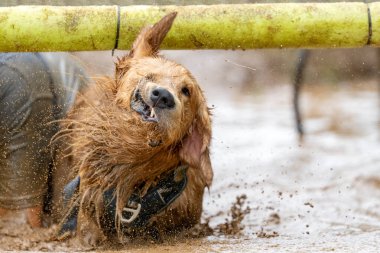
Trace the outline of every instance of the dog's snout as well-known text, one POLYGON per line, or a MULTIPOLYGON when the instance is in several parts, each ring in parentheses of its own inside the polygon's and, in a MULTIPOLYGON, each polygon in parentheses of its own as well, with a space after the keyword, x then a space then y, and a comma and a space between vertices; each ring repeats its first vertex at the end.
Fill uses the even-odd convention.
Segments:
POLYGON ((163 88, 154 88, 156 89, 152 90, 150 98, 153 103, 154 107, 157 107, 163 109, 169 109, 174 107, 175 105, 175 103, 173 95, 167 90, 163 88))

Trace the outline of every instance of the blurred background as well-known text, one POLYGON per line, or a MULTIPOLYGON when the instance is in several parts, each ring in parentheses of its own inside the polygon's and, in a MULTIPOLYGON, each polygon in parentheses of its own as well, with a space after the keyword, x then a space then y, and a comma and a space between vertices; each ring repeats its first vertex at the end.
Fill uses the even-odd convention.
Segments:
MULTIPOLYGON (((268 49, 239 51, 217 50, 202 50, 162 51, 162 55, 182 64, 192 72, 206 93, 209 105, 213 110, 213 128, 212 159, 215 175, 213 184, 205 199, 204 222, 208 222, 214 232, 205 239, 171 245, 157 246, 152 251, 162 250, 166 247, 173 250, 246 252, 252 250, 271 252, 324 252, 328 251, 349 252, 375 252, 380 250, 380 83, 380 54, 378 49, 368 47, 357 49, 320 49, 310 50, 310 55, 304 66, 302 86, 300 93, 300 107, 305 133, 303 141, 299 141, 296 129, 292 100, 296 65, 300 61, 298 49, 268 49), (240 220, 236 218, 236 196, 242 201, 238 206, 240 220), (233 225, 238 228, 233 232, 222 228, 228 227, 233 225)), ((49 1, 3 1, 0 6, 10 6, 23 4, 64 5, 99 5, 174 4, 178 5, 197 4, 266 3, 275 1, 106 1, 49 1)), ((110 51, 96 52, 73 52, 87 68, 91 76, 113 75, 115 57, 127 53, 118 50, 113 57, 110 51)), ((39 249, 37 245, 28 249, 39 249)))

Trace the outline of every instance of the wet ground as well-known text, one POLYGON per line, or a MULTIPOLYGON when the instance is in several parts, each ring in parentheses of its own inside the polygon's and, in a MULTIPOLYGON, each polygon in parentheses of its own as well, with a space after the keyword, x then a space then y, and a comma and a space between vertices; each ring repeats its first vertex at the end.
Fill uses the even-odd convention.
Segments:
POLYGON ((231 241, 225 249, 232 251, 244 251, 248 249, 253 251, 286 252, 316 252, 320 251, 357 252, 379 252, 380 245, 380 131, 378 127, 379 101, 375 91, 364 84, 354 87, 343 84, 332 88, 310 88, 303 95, 303 114, 306 118, 305 125, 307 133, 303 143, 299 145, 294 130, 290 100, 290 87, 286 86, 258 91, 259 95, 245 97, 236 102, 216 104, 215 115, 214 164, 216 176, 211 194, 206 202, 206 213, 214 214, 221 210, 227 210, 236 195, 246 194, 251 211, 243 222, 246 226, 242 237, 236 241, 231 241))
MULTIPOLYGON (((182 239, 156 244, 147 243, 130 245, 123 249, 135 252, 330 252, 380 252, 380 130, 378 126, 379 106, 378 95, 373 83, 365 83, 357 86, 343 84, 331 87, 320 87, 308 88, 302 95, 303 114, 305 118, 306 135, 303 143, 298 143, 294 128, 290 99, 291 86, 283 85, 253 90, 243 95, 229 87, 223 87, 217 91, 207 88, 209 103, 214 109, 214 134, 212 150, 212 157, 215 175, 213 184, 204 201, 204 216, 213 230, 213 235, 196 239, 182 239), (239 204, 235 201, 239 195, 239 204), (241 229, 240 233, 233 234, 241 229)), ((31 230, 26 225, 22 225, 22 216, 16 222, 13 215, 0 221, 0 250, 73 251, 81 249, 76 244, 49 241, 52 229, 31 230)))

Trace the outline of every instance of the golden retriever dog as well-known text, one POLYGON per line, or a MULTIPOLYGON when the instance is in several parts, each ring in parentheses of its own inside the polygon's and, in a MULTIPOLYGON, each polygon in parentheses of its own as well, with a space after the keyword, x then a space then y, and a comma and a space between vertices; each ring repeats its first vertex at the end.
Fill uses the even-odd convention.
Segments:
POLYGON ((63 122, 60 135, 66 137, 67 144, 71 150, 69 157, 72 162, 72 168, 80 178, 80 186, 74 200, 79 204, 76 235, 87 245, 96 245, 106 239, 120 239, 130 234, 122 230, 123 212, 133 194, 142 197, 164 177, 180 165, 186 165, 187 184, 180 196, 164 209, 149 219, 141 230, 148 231, 147 227, 153 227, 160 235, 189 228, 200 221, 202 209, 202 202, 205 188, 211 185, 213 174, 209 154, 211 135, 211 125, 210 112, 201 89, 189 71, 182 66, 158 55, 158 49, 176 17, 176 13, 170 13, 153 26, 145 27, 136 39, 129 54, 117 60, 115 76, 102 78, 78 96, 74 107, 63 122), (104 193, 113 188, 112 198, 116 201, 115 222, 116 238, 102 226, 102 217, 106 209, 104 193))

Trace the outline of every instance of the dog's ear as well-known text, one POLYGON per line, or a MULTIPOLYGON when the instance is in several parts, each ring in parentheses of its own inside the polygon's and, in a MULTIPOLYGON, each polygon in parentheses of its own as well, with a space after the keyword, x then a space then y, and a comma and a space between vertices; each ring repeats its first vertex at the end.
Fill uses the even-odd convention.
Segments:
POLYGON ((150 56, 156 56, 159 48, 162 42, 172 26, 173 22, 177 15, 177 12, 173 12, 163 17, 159 22, 158 22, 152 26, 145 27, 140 33, 134 42, 132 48, 128 54, 120 59, 118 57, 118 61, 116 64, 116 76, 120 76, 128 70, 129 59, 134 58, 138 58, 150 56))
POLYGON ((199 106, 194 120, 191 126, 187 135, 182 141, 182 145, 180 151, 180 157, 191 166, 201 169, 201 175, 204 182, 208 187, 211 185, 213 177, 213 172, 210 158, 209 149, 210 144, 211 140, 211 121, 210 116, 211 114, 209 108, 207 108, 206 102, 202 95, 202 100, 199 106))
POLYGON ((172 12, 164 17, 158 22, 152 26, 144 28, 140 33, 137 38, 134 42, 131 50, 128 57, 136 58, 149 56, 153 56, 157 55, 160 46, 166 35, 169 31, 178 12, 172 12))

